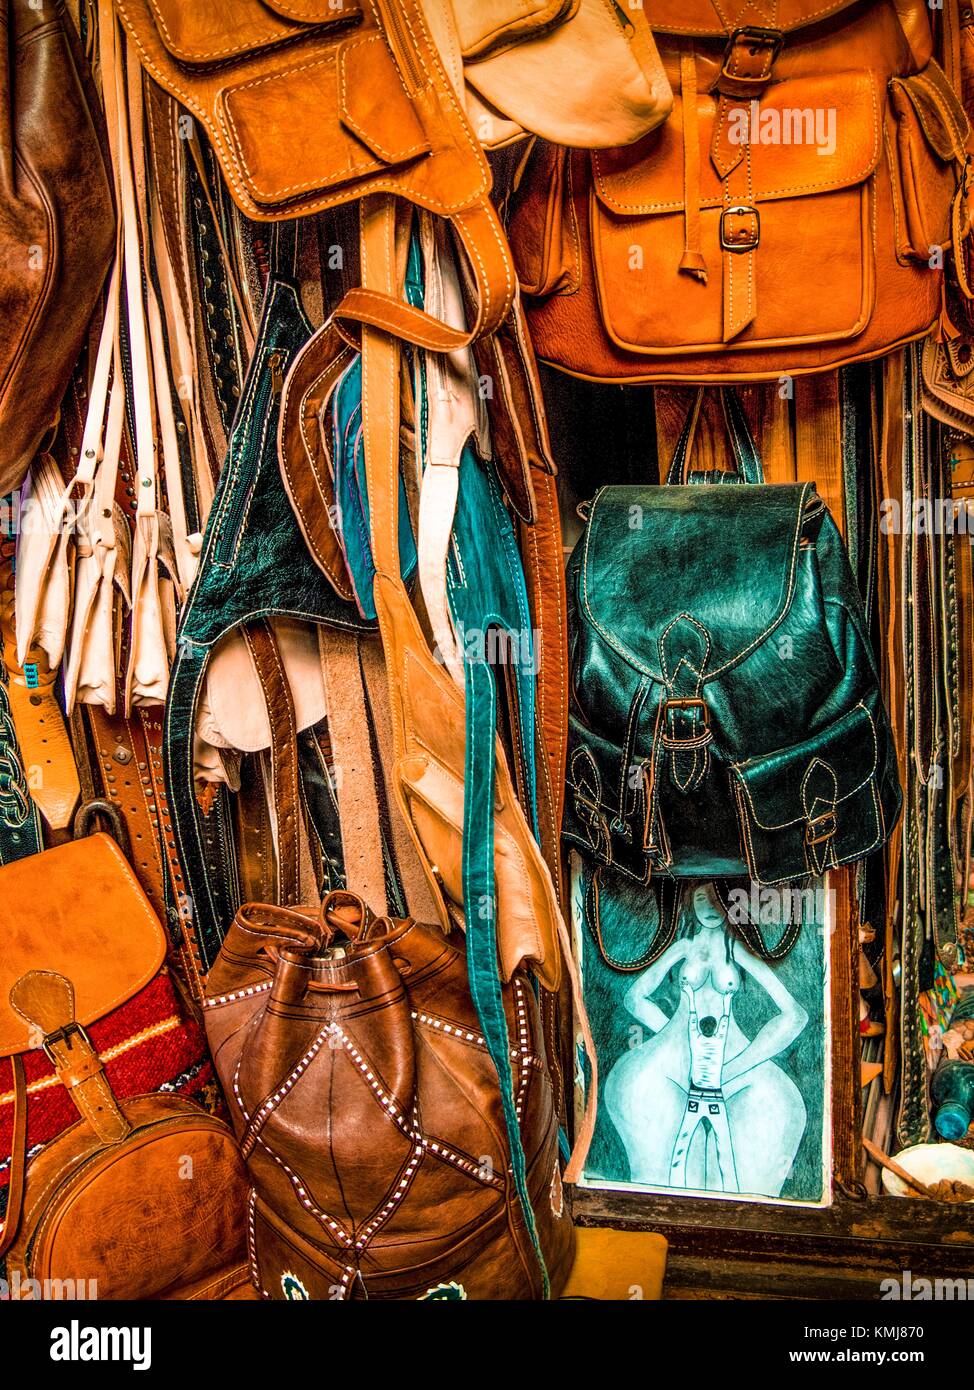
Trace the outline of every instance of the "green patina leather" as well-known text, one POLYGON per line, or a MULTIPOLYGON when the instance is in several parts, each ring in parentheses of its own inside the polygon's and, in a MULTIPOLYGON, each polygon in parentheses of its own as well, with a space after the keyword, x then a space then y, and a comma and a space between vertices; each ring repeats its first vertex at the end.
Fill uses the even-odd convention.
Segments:
POLYGON ((861 858, 883 845, 899 813, 901 800, 891 736, 858 593, 839 533, 814 484, 611 488, 599 492, 569 566, 573 684, 565 839, 601 867, 613 885, 649 885, 652 876, 748 878, 763 884, 785 884, 861 858))

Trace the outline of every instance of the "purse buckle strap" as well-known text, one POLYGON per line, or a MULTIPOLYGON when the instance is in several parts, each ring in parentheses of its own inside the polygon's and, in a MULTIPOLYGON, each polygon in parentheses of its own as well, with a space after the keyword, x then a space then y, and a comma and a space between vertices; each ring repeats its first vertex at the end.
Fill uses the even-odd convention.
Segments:
POLYGON ((721 215, 720 224, 720 245, 723 250, 739 254, 756 250, 760 243, 760 214, 757 208, 749 205, 735 205, 724 210, 721 215))

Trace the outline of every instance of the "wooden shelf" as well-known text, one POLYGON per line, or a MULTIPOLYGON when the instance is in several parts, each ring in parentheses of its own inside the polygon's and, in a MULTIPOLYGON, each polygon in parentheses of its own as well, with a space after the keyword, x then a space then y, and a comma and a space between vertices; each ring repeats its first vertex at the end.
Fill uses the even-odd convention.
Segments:
POLYGON ((577 1224, 657 1231, 668 1237, 669 1253, 664 1298, 754 1298, 879 1300, 881 1282, 909 1268, 914 1277, 974 1278, 974 1203, 952 1205, 885 1197, 869 1197, 859 1201, 841 1197, 828 1209, 771 1206, 753 1203, 574 1189, 573 1210, 577 1224))

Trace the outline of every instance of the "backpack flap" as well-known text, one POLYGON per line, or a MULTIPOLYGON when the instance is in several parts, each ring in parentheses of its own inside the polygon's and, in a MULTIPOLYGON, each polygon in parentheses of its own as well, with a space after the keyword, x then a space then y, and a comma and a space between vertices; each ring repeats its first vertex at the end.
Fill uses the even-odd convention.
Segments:
POLYGON ((812 483, 723 487, 614 487, 601 490, 593 503, 581 554, 579 602, 584 623, 635 673, 674 690, 687 674, 676 669, 681 660, 694 667, 702 685, 740 660, 768 636, 783 619, 793 596, 800 537, 809 504, 821 505, 812 483), (688 626, 700 634, 700 649, 694 650, 688 626))
POLYGON ((752 758, 732 766, 747 864, 752 880, 766 884, 793 880, 860 859, 883 844, 887 829, 879 788, 880 753, 885 740, 878 692, 874 689, 848 713, 807 741, 762 757, 752 758))

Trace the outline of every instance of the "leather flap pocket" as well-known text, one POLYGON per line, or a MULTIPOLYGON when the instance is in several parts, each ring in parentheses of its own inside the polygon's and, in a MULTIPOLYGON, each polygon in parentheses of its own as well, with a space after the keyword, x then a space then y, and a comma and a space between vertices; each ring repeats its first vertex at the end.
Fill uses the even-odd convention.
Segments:
MULTIPOLYGON (((742 99, 727 112, 726 136, 731 149, 738 145, 750 162, 748 199, 756 202, 809 196, 859 185, 875 171, 882 148, 882 86, 872 71, 856 71, 771 84, 757 103, 742 99)), ((725 206, 725 186, 710 154, 717 109, 715 97, 703 93, 697 98, 695 129, 684 130, 685 103, 677 96, 670 118, 637 145, 592 154, 596 197, 608 212, 619 216, 644 217, 682 212, 686 200, 684 139, 693 137, 700 153, 700 208, 725 206)))
POLYGON ((877 784, 880 744, 878 695, 875 691, 840 719, 803 743, 731 766, 739 812, 743 845, 751 877, 760 883, 778 883, 814 874, 862 858, 883 843, 886 829, 877 784))
POLYGON ((907 78, 894 78, 890 84, 890 106, 895 121, 893 194, 896 211, 896 246, 898 258, 930 261, 937 250, 951 240, 951 207, 957 183, 957 170, 964 162, 971 129, 964 111, 940 67, 932 60, 922 72, 907 78))
MULTIPOLYGON (((198 66, 228 62, 300 36, 307 30, 307 24, 287 15, 285 11, 251 0, 208 0, 204 3, 187 4, 185 0, 149 0, 153 19, 160 39, 172 57, 183 63, 198 66)), ((348 10, 332 11, 329 18, 333 23, 337 17, 346 22, 353 18, 357 6, 350 0, 348 10)))
POLYGON ((668 121, 636 145, 592 155, 591 240, 601 318, 612 341, 631 352, 666 355, 675 351, 718 352, 731 341, 741 348, 838 341, 856 336, 868 324, 875 293, 875 253, 873 245, 873 178, 883 151, 884 88, 878 74, 864 70, 773 83, 758 102, 735 102, 724 114, 714 143, 718 108, 713 95, 700 94, 692 108, 679 98, 668 121), (803 294, 796 311, 796 288, 828 284, 829 294, 803 294))
POLYGON ((349 38, 313 57, 293 58, 282 52, 277 63, 259 76, 227 88, 222 97, 228 142, 235 148, 246 188, 256 202, 269 205, 284 204, 311 190, 334 189, 379 173, 428 152, 430 147, 388 48, 380 35, 373 33, 349 38), (301 179, 296 182, 292 140, 268 138, 267 130, 278 127, 302 142, 301 179))

